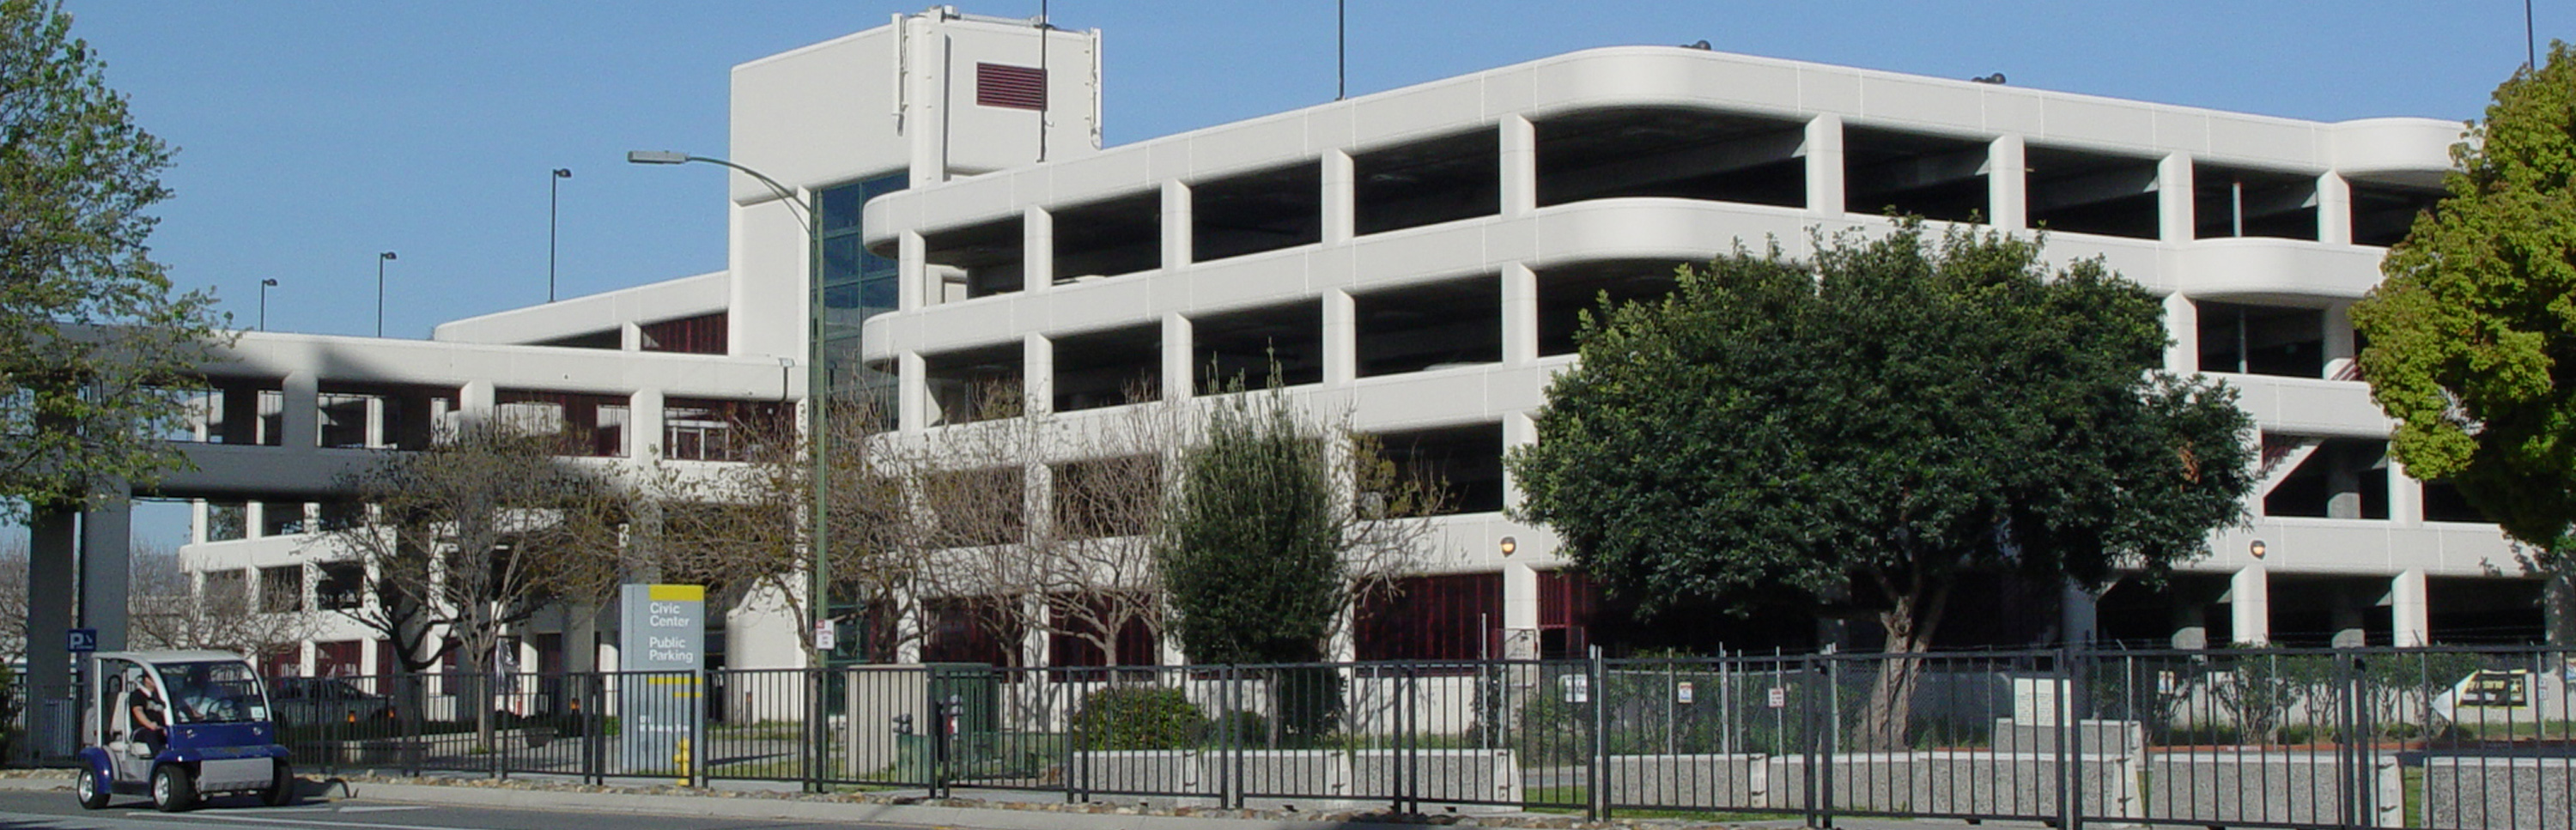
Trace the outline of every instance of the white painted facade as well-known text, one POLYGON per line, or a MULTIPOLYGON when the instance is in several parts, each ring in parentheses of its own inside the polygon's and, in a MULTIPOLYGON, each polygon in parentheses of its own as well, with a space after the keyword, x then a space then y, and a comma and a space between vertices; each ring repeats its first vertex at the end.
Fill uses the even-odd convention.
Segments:
MULTIPOLYGON (((945 430, 940 386, 959 361, 1013 363, 1034 408, 1055 408, 1059 366, 1156 377, 1165 398, 1188 398, 1206 344, 1271 327, 1312 333, 1299 399, 1378 434, 1491 430, 1495 449, 1530 441, 1547 378, 1570 365, 1561 322, 1598 287, 1638 287, 1637 275, 1775 239, 1795 256, 1813 231, 1884 228, 1880 205, 1929 198, 2015 232, 2051 217, 2050 259, 2094 257, 2167 298, 2173 371, 2220 371, 2204 355, 2205 309, 2313 315, 2313 370, 2224 372, 2293 472, 2322 448, 2386 440, 2390 425, 2349 371, 2354 346, 2344 310, 2377 282, 2385 226, 2356 237, 2356 195, 2420 196, 2440 179, 2460 125, 2428 118, 2310 122, 1667 47, 1590 50, 1104 150, 1099 145, 1099 36, 933 8, 883 27, 749 62, 733 69, 731 161, 767 173, 805 203, 848 183, 895 175, 904 189, 868 201, 856 239, 895 264, 890 311, 858 327, 857 355, 897 377, 901 430, 932 442, 945 430), (979 64, 1042 70, 1043 109, 979 100, 979 64), (1445 348, 1440 329, 1385 331, 1382 319, 1491 308, 1448 323, 1471 334, 1460 359, 1418 358, 1445 348), (2267 218, 2311 216, 2306 233, 2245 233, 2247 179, 2260 180, 2267 218), (2069 218, 2100 204, 2117 205, 2118 233, 2072 232, 2069 218), (1621 159, 1708 174, 1700 185, 1674 184, 1621 159), (1663 191, 1694 188, 1759 192, 1752 201, 1663 191), (1463 196, 1416 198, 1404 177, 1420 173, 1426 189, 1463 196), (1406 356, 1383 366, 1373 344, 1399 344, 1406 356), (2212 204, 2237 220, 2213 234, 2212 204)), ((332 476, 396 441, 330 448, 316 439, 325 389, 373 385, 452 390, 454 412, 489 410, 502 389, 540 390, 623 400, 627 419, 615 465, 658 453, 669 398, 803 403, 812 274, 803 211, 750 176, 732 174, 725 270, 447 323, 427 342, 249 332, 210 375, 276 392, 278 445, 192 444, 199 470, 173 477, 166 492, 207 499, 325 499, 332 476), (648 326, 721 313, 729 336, 720 355, 650 351, 648 326)), ((2340 467, 2317 516, 2265 516, 2213 538, 2214 555, 2187 568, 2223 584, 2233 640, 2268 640, 2280 582, 2331 577, 2356 598, 2335 609, 2339 640, 2353 606, 2388 608, 2387 638, 2402 645, 2432 637, 2433 580, 2517 580, 2526 568, 2491 524, 2433 520, 2413 480, 2389 472, 2376 493, 2357 493, 2340 467)), ((1548 533, 1486 510, 1443 517, 1434 571, 1500 574, 1504 640, 1524 644, 1541 623, 1540 575, 1565 564, 1548 533)), ((249 539, 210 540, 203 511, 185 560, 197 571, 313 562, 309 535, 261 536, 254 506, 249 539)), ((732 611, 731 666, 795 666, 794 622, 759 604, 732 611)), ((2208 605, 2175 609, 2173 642, 2206 640, 2208 605)), ((1077 421, 1115 412, 1083 402, 1077 421)))
MULTIPOLYGON (((2334 438, 2384 442, 2391 426, 2351 371, 2355 346, 2345 311, 2379 280, 2387 217, 2355 240, 2355 191, 2424 199, 2438 183, 2462 129, 2452 121, 2399 118, 2320 123, 1677 48, 1627 47, 1585 51, 891 194, 867 208, 867 243, 902 263, 901 309, 867 322, 864 355, 901 373, 902 429, 934 439, 945 427, 937 389, 943 356, 988 362, 1018 352, 1031 406, 1043 406, 1066 343, 1112 330, 1145 331, 1167 398, 1192 394, 1193 334, 1204 321, 1254 310, 1321 321, 1311 329, 1321 371, 1296 389, 1321 412, 1350 411, 1358 430, 1383 433, 1462 425, 1498 425, 1504 446, 1529 442, 1546 381, 1574 356, 1542 352, 1552 278, 1609 261, 1693 262, 1776 239, 1793 257, 1806 251, 1810 233, 1885 227, 1881 204, 1910 208, 1900 187, 1887 202, 1860 202, 1884 190, 1877 181, 1950 165, 1976 190, 1977 214, 2005 231, 2031 230, 2035 205, 2051 211, 2107 193, 2133 202, 2130 233, 2049 232, 2046 255, 2059 263, 2092 256, 2169 300, 2169 370, 2222 372, 2284 459, 2267 492, 2334 438), (1784 205, 1613 191, 1598 198, 1543 198, 1568 177, 1625 175, 1552 168, 1551 125, 1617 121, 1621 112, 1759 121, 1770 132, 1657 151, 1659 160, 1725 172, 1728 154, 1760 154, 1803 175, 1784 205), (1364 309, 1371 297, 1436 284, 1499 299, 1492 356, 1370 376, 1364 309), (1195 192, 1279 170, 1311 169, 1319 231, 1293 244, 1226 259, 1193 256, 1195 192), (1490 189, 1469 215, 1380 230, 1370 228, 1369 163, 1406 147, 1493 147, 1490 189), (1074 278, 1053 271, 1065 213, 1124 199, 1150 199, 1159 206, 1159 258, 1130 272, 1074 278), (2312 369, 2286 373, 2204 363, 2203 307, 2313 316, 2312 369), (1024 245, 1019 285, 958 298, 941 238, 1017 222, 1024 245), (2247 179, 2311 217, 2306 233, 2248 234, 2247 179), (1942 148, 1867 167, 1855 154, 1901 151, 1920 141, 1942 148), (2041 160, 2103 172, 2038 182, 2041 160), (2232 220, 2212 229, 2214 203, 2232 220)), ((2426 580, 2526 577, 2526 566, 2491 524, 2428 517, 2417 482, 2389 473, 2383 486, 2332 482, 2323 516, 2271 515, 2258 497, 2250 527, 2215 534, 2212 554, 2186 570, 2227 579, 2233 640, 2267 642, 2280 580, 2337 577, 2352 599, 2331 610, 2336 642, 2359 642, 2362 608, 2389 609, 2382 643, 2421 644, 2431 635, 2426 580)), ((1537 573, 1565 565, 1547 532, 1486 512, 1445 518, 1444 569, 1503 573, 1505 630, 1526 631, 1540 618, 1537 573)), ((2193 646, 2209 639, 2200 609, 2175 611, 2173 642, 2193 646)), ((2358 463, 2394 474, 2385 457, 2358 463)))

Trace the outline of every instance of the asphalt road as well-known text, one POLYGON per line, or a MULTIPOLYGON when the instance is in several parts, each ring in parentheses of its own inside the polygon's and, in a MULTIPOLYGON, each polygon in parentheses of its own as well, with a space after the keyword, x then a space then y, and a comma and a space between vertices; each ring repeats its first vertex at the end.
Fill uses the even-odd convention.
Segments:
POLYGON ((263 807, 250 797, 226 797, 190 813, 160 814, 142 796, 118 796, 105 810, 81 810, 68 790, 50 792, 0 792, 0 830, 178 830, 189 827, 210 830, 316 830, 320 828, 348 828, 352 830, 752 830, 895 828, 899 825, 698 818, 653 815, 415 805, 357 799, 280 808, 263 807))

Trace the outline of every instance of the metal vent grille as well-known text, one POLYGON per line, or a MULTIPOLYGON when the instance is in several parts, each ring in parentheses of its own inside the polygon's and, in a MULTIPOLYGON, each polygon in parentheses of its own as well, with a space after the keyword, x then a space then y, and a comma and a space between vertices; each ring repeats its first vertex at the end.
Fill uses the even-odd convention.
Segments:
POLYGON ((1035 110, 1044 110, 1046 106, 1046 70, 1038 68, 985 63, 977 63, 976 68, 976 103, 981 106, 1035 110))

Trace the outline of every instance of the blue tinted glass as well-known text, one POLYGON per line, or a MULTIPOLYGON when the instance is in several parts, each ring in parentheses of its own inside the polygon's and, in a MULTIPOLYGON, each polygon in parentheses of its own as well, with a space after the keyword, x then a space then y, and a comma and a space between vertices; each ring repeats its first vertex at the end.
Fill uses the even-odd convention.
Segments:
POLYGON ((862 286, 856 283, 827 286, 824 290, 824 303, 827 308, 844 309, 859 308, 863 292, 862 286))
POLYGON ((891 310, 897 305, 897 281, 888 277, 887 279, 867 279, 858 283, 860 301, 865 308, 891 310))
POLYGON ((861 277, 864 258, 869 258, 860 245, 860 238, 854 235, 825 239, 822 245, 823 252, 822 281, 827 285, 853 281, 861 277))
POLYGON ((824 189, 817 194, 821 217, 818 225, 821 232, 827 235, 837 231, 855 230, 860 226, 865 203, 877 196, 903 189, 907 183, 907 174, 895 173, 824 189))

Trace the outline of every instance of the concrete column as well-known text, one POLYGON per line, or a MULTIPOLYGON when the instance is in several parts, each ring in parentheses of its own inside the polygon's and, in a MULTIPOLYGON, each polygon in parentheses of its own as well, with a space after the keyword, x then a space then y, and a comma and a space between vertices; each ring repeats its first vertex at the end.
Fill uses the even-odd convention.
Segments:
POLYGON ((2562 561, 2542 568, 2543 588, 2544 633, 2548 644, 2562 646, 2576 643, 2576 565, 2562 561))
POLYGON ((2099 628, 2098 596, 2084 585, 2068 580, 2061 585, 2060 598, 2060 640, 2067 645, 2089 645, 2097 639, 2099 628))
POLYGON ((2357 335, 2350 318, 2351 303, 2339 302, 2328 305, 2323 312, 2323 377, 2327 379, 2358 379, 2355 363, 2357 356, 2357 335))
POLYGON ((2176 291, 2163 297, 2164 321, 2171 341, 2165 351, 2165 369, 2179 373, 2195 373, 2199 371, 2197 305, 2189 298, 2176 291))
POLYGON ((1322 310, 1323 384, 1329 388, 1348 386, 1356 377, 1356 321, 1355 302, 1347 291, 1340 289, 1328 289, 1321 296, 1322 310))
POLYGON ((289 374, 283 381, 283 407, 280 418, 282 437, 279 446, 287 450, 318 448, 319 397, 317 376, 308 370, 289 374))
POLYGON ((2184 590, 2178 583, 2174 590, 2172 647, 2178 649, 2203 649, 2208 648, 2207 609, 2196 593, 2184 590))
MULTIPOLYGON (((1493 656, 1503 659, 1536 659, 1540 601, 1537 571, 1524 561, 1507 561, 1502 569, 1503 605, 1501 625, 1505 635, 1502 639, 1503 650, 1493 656)), ((1530 554, 1516 553, 1510 556, 1515 559, 1526 558, 1530 554)))
POLYGON ((599 671, 598 636, 598 619, 601 613, 599 606, 585 603, 570 608, 565 616, 562 632, 564 671, 574 673, 599 671))
POLYGON ((1807 209, 1810 214, 1830 218, 1839 218, 1846 212, 1843 127, 1839 115, 1823 114, 1814 117, 1806 124, 1804 146, 1800 149, 1805 158, 1807 209))
POLYGON ((128 647, 128 594, 130 566, 131 501, 121 497, 112 502, 83 512, 80 523, 80 627, 96 629, 99 650, 122 650, 128 647))
POLYGON ((2187 153, 2171 153, 2159 161, 2157 183, 2160 237, 2165 242, 2185 242, 2195 238, 2196 228, 2193 177, 2193 157, 2187 153))
POLYGON ((497 407, 497 389, 489 380, 474 380, 465 384, 459 389, 458 411, 463 418, 470 421, 481 421, 489 418, 497 407))
MULTIPOLYGON (((1528 412, 1513 412, 1503 415, 1502 422, 1504 452, 1508 452, 1515 448, 1536 443, 1538 439, 1533 418, 1528 412)), ((1506 506, 1516 506, 1520 503, 1522 495, 1517 482, 1507 467, 1505 473, 1505 489, 1504 498, 1506 506)))
POLYGON ((1053 356, 1052 341, 1044 335, 1030 334, 1024 336, 1023 375, 1023 410, 1033 416, 1053 413, 1053 356))
POLYGON ((1537 280, 1534 271, 1524 263, 1514 262, 1504 266, 1500 275, 1502 354, 1502 363, 1507 366, 1527 365, 1539 357, 1538 328, 1539 302, 1537 280))
POLYGON ((665 445, 667 416, 665 394, 660 388, 643 388, 630 395, 629 425, 624 450, 626 457, 640 459, 666 457, 668 449, 665 445))
POLYGON ((899 431, 907 435, 920 435, 927 427, 929 399, 925 361, 918 352, 906 350, 898 354, 897 403, 897 422, 899 431))
POLYGON ((1054 282, 1054 238, 1051 212, 1037 205, 1023 209, 1023 258, 1024 290, 1033 292, 1048 289, 1054 282))
POLYGON ((2376 596, 2372 597, 2373 602, 2364 602, 2362 597, 2356 595, 2353 584, 2339 582, 2331 593, 2332 607, 2330 617, 2334 632, 2330 641, 2331 646, 2337 648, 2360 648, 2368 645, 2364 608, 2375 604, 2376 596))
POLYGON ((640 324, 629 321, 620 324, 620 350, 627 352, 639 352, 643 350, 644 336, 640 324))
POLYGON ((2003 230, 2020 230, 2028 228, 2025 144, 2020 135, 2006 135, 1994 139, 1990 144, 1988 167, 1989 173, 1989 204, 1992 215, 1989 221, 1993 227, 2003 230))
POLYGON ((26 617, 26 694, 22 701, 28 724, 27 750, 46 757, 67 754, 77 747, 60 745, 49 739, 59 729, 69 728, 55 720, 74 716, 69 707, 51 708, 45 702, 66 699, 71 695, 69 659, 65 641, 67 631, 73 627, 76 523, 75 511, 47 509, 35 511, 29 520, 30 549, 26 617))
POLYGON ((1163 316, 1162 377, 1164 399, 1174 401, 1190 399, 1194 394, 1194 379, 1199 367, 1195 366, 1192 356, 1194 347, 1191 322, 1182 314, 1170 313, 1163 316))
POLYGON ((916 231, 907 230, 900 233, 898 240, 897 302, 900 310, 913 311, 925 307, 925 296, 935 301, 939 295, 928 273, 926 258, 926 245, 921 235, 916 231))
POLYGON ((2236 642, 2260 645, 2269 643, 2268 575, 2264 565, 2250 563, 2232 577, 2228 596, 2231 607, 2233 638, 2236 642))
POLYGON ((1537 208, 1537 164, 1534 126, 1525 117, 1515 114, 1504 117, 1500 123, 1500 171, 1501 215, 1507 218, 1526 215, 1537 208))
POLYGON ((1355 181, 1354 162, 1348 153, 1334 149, 1322 155, 1321 188, 1321 237, 1323 245, 1328 248, 1350 241, 1355 235, 1355 181))
POLYGON ((2351 193, 2349 183, 2335 171, 2328 171, 2319 176, 2316 183, 2319 241, 2331 244, 2350 244, 2352 240, 2352 222, 2351 193))
POLYGON ((1180 269, 1193 261, 1193 232, 1191 191, 1186 184, 1176 180, 1163 182, 1161 189, 1161 212, 1162 268, 1167 272, 1180 269))
POLYGON ((2387 470, 2386 482, 2389 519, 2392 524, 2400 526, 2413 526, 2421 524, 2424 520, 2422 505, 2422 484, 2408 475, 2403 464, 2391 454, 2386 458, 2387 470))
POLYGON ((2388 594, 2392 611, 2392 641, 2395 646, 2404 647, 2429 645, 2429 604, 2426 572, 2421 568, 2404 570, 2392 579, 2388 594))

